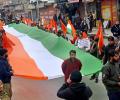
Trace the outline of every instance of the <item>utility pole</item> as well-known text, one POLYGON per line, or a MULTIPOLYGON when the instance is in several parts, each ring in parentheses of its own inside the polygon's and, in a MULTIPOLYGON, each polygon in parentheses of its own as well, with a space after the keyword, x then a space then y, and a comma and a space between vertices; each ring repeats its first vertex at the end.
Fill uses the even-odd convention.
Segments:
POLYGON ((34 3, 35 8, 36 12, 36 22, 38 22, 39 16, 39 8, 38 1, 40 0, 36 0, 34 3))
POLYGON ((87 2, 88 1, 84 0, 84 4, 85 12, 85 17, 87 17, 87 2))
POLYGON ((103 24, 102 12, 101 8, 102 10, 102 1, 100 0, 96 0, 96 8, 97 20, 100 20, 102 23, 103 30, 103 34, 105 34, 105 32, 103 24))
POLYGON ((100 0, 96 0, 96 10, 97 16, 97 20, 102 20, 102 16, 101 5, 102 1, 100 0))
POLYGON ((37 1, 36 1, 32 4, 34 4, 36 13, 36 22, 38 18, 37 6, 37 1))

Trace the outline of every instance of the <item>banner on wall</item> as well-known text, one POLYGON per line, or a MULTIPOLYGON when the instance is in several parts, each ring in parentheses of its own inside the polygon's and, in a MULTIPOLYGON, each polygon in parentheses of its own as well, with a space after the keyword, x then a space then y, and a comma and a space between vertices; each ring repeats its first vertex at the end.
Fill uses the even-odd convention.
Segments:
POLYGON ((110 6, 103 6, 102 9, 102 13, 103 19, 107 20, 111 20, 111 13, 110 6))
POLYGON ((69 3, 75 3, 79 2, 79 0, 68 0, 69 3))
POLYGON ((63 3, 68 2, 68 0, 58 0, 58 3, 63 3))

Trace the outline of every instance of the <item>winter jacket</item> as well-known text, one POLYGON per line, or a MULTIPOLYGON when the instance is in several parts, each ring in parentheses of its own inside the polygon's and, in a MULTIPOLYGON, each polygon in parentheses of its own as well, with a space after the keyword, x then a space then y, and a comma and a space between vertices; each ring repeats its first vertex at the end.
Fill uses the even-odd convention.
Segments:
POLYGON ((108 92, 113 91, 120 91, 120 86, 118 86, 118 82, 120 82, 119 75, 120 77, 120 64, 119 63, 113 64, 115 63, 107 62, 109 63, 105 64, 102 70, 102 80, 108 92))
POLYGON ((113 36, 118 37, 120 36, 120 24, 116 24, 111 28, 111 32, 113 33, 113 36))
POLYGON ((109 56, 109 54, 108 56, 109 51, 117 49, 116 48, 116 46, 114 44, 113 46, 107 45, 105 48, 104 53, 103 64, 105 65, 107 63, 109 56))
POLYGON ((14 74, 12 73, 11 72, 11 68, 8 62, 5 58, 0 57, 0 80, 4 83, 10 83, 11 79, 11 76, 14 74))
POLYGON ((92 92, 90 88, 85 85, 85 83, 73 83, 70 85, 69 86, 66 82, 66 84, 63 84, 63 85, 59 90, 57 94, 57 96, 63 99, 68 100, 90 100, 88 99, 92 96, 92 92))

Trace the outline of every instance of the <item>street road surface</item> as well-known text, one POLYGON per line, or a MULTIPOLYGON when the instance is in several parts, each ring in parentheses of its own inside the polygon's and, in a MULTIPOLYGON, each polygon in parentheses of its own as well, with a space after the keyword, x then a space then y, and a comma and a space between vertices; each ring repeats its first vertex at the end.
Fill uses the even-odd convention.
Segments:
MULTIPOLYGON (((63 78, 61 78, 45 81, 32 80, 28 79, 21 78, 17 77, 13 77, 12 82, 13 92, 13 96, 12 100, 62 100, 60 99, 56 96, 56 94, 58 89, 60 88, 64 81, 63 78)), ((107 96, 106 91, 101 81, 100 82, 96 84, 95 82, 94 84, 94 81, 89 80, 90 76, 86 77, 86 75, 83 79, 83 81, 87 83, 91 88, 93 92, 93 95, 91 99, 89 100, 108 100, 107 96)))

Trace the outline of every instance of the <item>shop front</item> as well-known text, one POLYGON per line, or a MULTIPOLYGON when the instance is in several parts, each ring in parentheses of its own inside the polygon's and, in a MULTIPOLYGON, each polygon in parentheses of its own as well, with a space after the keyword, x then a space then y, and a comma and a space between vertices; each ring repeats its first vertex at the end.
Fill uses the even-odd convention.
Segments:
POLYGON ((119 20, 118 12, 117 7, 117 0, 103 0, 102 3, 102 8, 101 6, 102 12, 102 16, 104 20, 112 22, 111 23, 111 25, 115 24, 116 21, 119 20))
POLYGON ((43 7, 45 8, 40 8, 39 10, 40 14, 39 12, 40 16, 41 19, 43 17, 48 20, 53 18, 53 16, 59 12, 58 9, 55 8, 54 5, 51 5, 47 6, 43 7))

